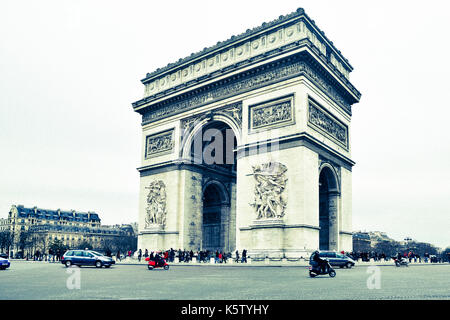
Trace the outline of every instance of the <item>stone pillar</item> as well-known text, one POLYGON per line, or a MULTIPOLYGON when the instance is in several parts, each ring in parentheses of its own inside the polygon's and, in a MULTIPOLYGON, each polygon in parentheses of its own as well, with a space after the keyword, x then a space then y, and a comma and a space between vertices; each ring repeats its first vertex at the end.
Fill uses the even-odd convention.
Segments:
POLYGON ((336 251, 338 250, 338 237, 339 233, 338 218, 338 198, 339 194, 336 192, 330 192, 328 196, 328 203, 329 225, 329 250, 336 251))

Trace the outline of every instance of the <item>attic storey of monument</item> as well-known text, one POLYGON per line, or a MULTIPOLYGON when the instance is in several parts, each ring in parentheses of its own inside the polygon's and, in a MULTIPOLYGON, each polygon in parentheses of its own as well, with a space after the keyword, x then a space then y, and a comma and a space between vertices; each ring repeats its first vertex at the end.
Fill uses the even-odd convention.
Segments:
POLYGON ((247 249, 250 255, 260 255, 278 257, 298 257, 321 247, 350 251, 352 245, 351 200, 351 139, 350 124, 353 104, 359 102, 360 94, 350 82, 349 74, 354 69, 301 8, 294 12, 224 41, 147 75, 142 81, 145 86, 145 96, 132 104, 134 111, 142 115, 142 154, 140 167, 139 248, 153 250, 172 248, 231 251, 247 249), (325 181, 333 180, 336 188, 325 188, 325 181))

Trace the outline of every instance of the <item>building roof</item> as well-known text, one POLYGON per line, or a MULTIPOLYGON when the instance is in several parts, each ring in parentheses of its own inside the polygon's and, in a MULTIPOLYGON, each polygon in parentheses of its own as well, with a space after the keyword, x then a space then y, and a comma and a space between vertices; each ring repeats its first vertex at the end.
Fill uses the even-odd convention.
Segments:
POLYGON ((48 209, 44 209, 35 207, 31 208, 24 207, 23 205, 16 206, 18 213, 18 217, 34 217, 38 219, 58 220, 63 219, 68 221, 89 222, 100 222, 100 219, 97 213, 93 212, 83 213, 85 212, 67 211, 63 211, 59 209, 54 210, 48 209))
POLYGON ((313 20, 308 17, 303 8, 298 8, 296 11, 286 15, 279 16, 279 18, 269 22, 264 22, 260 26, 250 29, 245 30, 247 31, 236 36, 234 35, 224 41, 220 41, 210 47, 206 47, 202 50, 196 53, 193 53, 187 57, 181 58, 177 61, 173 63, 170 63, 164 67, 156 69, 155 71, 148 73, 142 82, 146 82, 150 78, 163 73, 171 69, 174 69, 186 63, 194 60, 199 57, 206 55, 212 52, 223 48, 232 43, 238 42, 240 40, 247 38, 264 31, 272 27, 297 17, 304 16, 318 32, 318 36, 324 39, 329 46, 342 61, 350 71, 354 69, 349 62, 325 35, 325 33, 318 28, 313 20))
POLYGON ((42 224, 40 225, 35 225, 30 227, 30 231, 36 231, 51 232, 74 233, 86 233, 102 235, 123 235, 128 234, 129 230, 122 228, 100 227, 95 228, 91 227, 85 227, 65 225, 60 225, 42 224))

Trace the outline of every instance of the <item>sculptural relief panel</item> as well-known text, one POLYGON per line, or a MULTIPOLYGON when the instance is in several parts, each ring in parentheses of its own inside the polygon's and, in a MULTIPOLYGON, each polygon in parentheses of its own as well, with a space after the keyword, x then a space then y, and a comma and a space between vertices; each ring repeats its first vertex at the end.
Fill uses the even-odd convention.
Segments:
POLYGON ((278 162, 268 162, 260 165, 252 166, 253 172, 252 174, 255 180, 254 202, 249 204, 255 208, 256 220, 269 219, 280 219, 284 217, 287 204, 287 200, 285 191, 287 178, 285 174, 287 170, 286 166, 278 162))
POLYGON ((294 124, 293 100, 293 96, 289 96, 287 97, 281 98, 267 102, 262 103, 255 105, 249 106, 250 126, 250 132, 254 132, 257 131, 285 125, 294 124))
POLYGON ((146 140, 145 159, 149 159, 151 157, 159 156, 164 154, 171 153, 174 147, 174 139, 173 137, 174 129, 169 130, 148 136, 147 135, 146 140))
POLYGON ((331 114, 318 104, 311 99, 309 99, 308 114, 308 124, 312 127, 330 138, 346 148, 348 148, 348 130, 347 126, 342 123, 331 114))
POLYGON ((166 220, 167 213, 166 206, 166 186, 162 180, 156 180, 152 182, 145 188, 149 190, 147 197, 147 203, 145 221, 145 228, 150 229, 155 227, 164 228, 166 220))

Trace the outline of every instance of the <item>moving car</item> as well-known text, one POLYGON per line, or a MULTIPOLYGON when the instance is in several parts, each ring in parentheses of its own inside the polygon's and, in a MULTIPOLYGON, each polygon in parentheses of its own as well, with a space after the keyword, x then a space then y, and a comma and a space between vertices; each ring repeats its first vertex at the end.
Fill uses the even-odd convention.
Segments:
POLYGON ((74 265, 81 266, 85 265, 86 266, 94 266, 100 269, 103 265, 106 269, 116 262, 111 258, 103 255, 95 251, 89 250, 69 250, 62 256, 61 263, 68 267, 74 265))
POLYGON ((10 263, 8 259, 2 258, 0 256, 0 270, 4 270, 10 267, 10 263))
POLYGON ((355 265, 355 261, 351 258, 343 254, 337 252, 331 251, 321 251, 320 250, 319 255, 322 259, 324 259, 328 260, 331 266, 337 266, 341 268, 345 267, 347 268, 351 268, 355 265))

